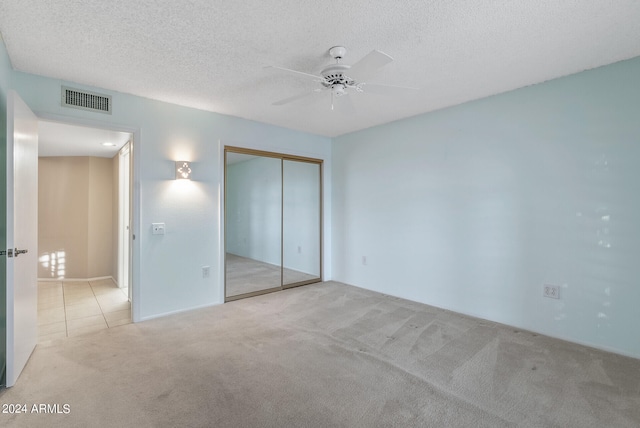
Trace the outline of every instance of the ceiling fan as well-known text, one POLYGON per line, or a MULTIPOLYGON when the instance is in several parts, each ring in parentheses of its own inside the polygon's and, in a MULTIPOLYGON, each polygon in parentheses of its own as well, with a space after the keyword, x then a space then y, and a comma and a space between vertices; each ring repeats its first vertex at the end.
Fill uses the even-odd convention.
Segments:
POLYGON ((331 110, 334 110, 334 104, 337 97, 346 100, 336 104, 344 109, 352 111, 353 107, 350 97, 345 97, 351 93, 365 93, 394 94, 400 91, 417 90, 417 88, 379 84, 364 82, 380 68, 393 61, 392 57, 378 50, 374 50, 352 65, 341 64, 341 60, 346 53, 346 47, 336 46, 329 49, 329 53, 337 62, 323 68, 318 75, 276 66, 269 66, 264 68, 272 68, 308 78, 319 84, 315 89, 274 102, 273 105, 279 106, 312 96, 329 93, 331 94, 331 110))

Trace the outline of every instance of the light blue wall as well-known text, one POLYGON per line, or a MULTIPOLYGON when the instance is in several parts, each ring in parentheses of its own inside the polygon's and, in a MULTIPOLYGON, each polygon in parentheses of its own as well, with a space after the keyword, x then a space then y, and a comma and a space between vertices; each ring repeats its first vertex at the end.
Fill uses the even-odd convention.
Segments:
MULTIPOLYGON (((0 186, 0 248, 6 249, 6 160, 7 114, 6 109, 7 93, 10 88, 12 69, 6 49, 0 35, 0 175, 2 182, 0 186)), ((0 385, 5 385, 6 362, 6 257, 0 257, 0 385)))
POLYGON ((640 171, 640 58, 638 58, 466 104, 335 138, 333 146, 333 278, 340 281, 581 343, 640 357, 640 171), (547 283, 561 285, 561 300, 542 298, 542 286, 547 283))
MULTIPOLYGON (((221 260, 222 218, 220 211, 222 192, 222 152, 225 144, 320 158, 330 163, 331 139, 229 116, 188 108, 129 95, 19 72, 12 72, 13 85, 24 100, 38 116, 90 125, 117 127, 135 131, 135 157, 136 169, 134 185, 139 195, 139 225, 134 243, 137 256, 134 260, 134 278, 139 295, 134 301, 139 320, 223 302, 224 295, 221 260), (109 115, 61 107, 61 84, 113 95, 113 114, 109 115), (174 163, 177 159, 192 161, 193 181, 174 180, 174 163), (160 236, 151 234, 152 222, 165 222, 167 234, 160 236), (211 266, 211 277, 203 280, 201 272, 202 266, 211 266)), ((330 192, 325 197, 330 200, 330 192)))

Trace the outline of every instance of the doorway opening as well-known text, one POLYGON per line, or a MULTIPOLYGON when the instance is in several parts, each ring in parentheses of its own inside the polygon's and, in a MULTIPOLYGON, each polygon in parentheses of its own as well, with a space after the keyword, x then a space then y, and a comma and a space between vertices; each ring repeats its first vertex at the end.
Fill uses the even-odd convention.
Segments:
POLYGON ((38 122, 39 145, 38 168, 38 342, 41 343, 131 323, 131 243, 132 153, 133 135, 129 133, 44 120, 38 122))
POLYGON ((322 160, 226 146, 225 151, 225 302, 322 281, 322 160))

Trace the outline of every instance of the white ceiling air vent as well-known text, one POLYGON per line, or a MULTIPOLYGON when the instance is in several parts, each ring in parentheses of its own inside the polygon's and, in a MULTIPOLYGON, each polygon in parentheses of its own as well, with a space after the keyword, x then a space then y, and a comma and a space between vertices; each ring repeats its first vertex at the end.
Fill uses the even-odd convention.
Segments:
POLYGON ((104 113, 111 114, 112 97, 107 95, 90 92, 62 86, 62 106, 104 113))

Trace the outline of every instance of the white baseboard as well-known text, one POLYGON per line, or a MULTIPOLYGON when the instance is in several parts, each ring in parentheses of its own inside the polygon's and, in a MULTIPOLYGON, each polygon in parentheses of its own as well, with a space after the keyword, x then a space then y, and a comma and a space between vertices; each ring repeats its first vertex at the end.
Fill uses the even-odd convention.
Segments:
POLYGON ((68 282, 80 282, 97 281, 101 280, 110 279, 117 284, 117 281, 111 276, 100 276, 102 277, 80 278, 58 278, 60 279, 52 278, 38 278, 37 281, 40 282, 59 282, 63 281, 68 282))
POLYGON ((223 304, 223 302, 213 302, 202 305, 196 306, 179 310, 166 312, 143 317, 140 318, 140 321, 146 321, 150 320, 178 314, 195 310, 200 309, 216 306, 223 304))

